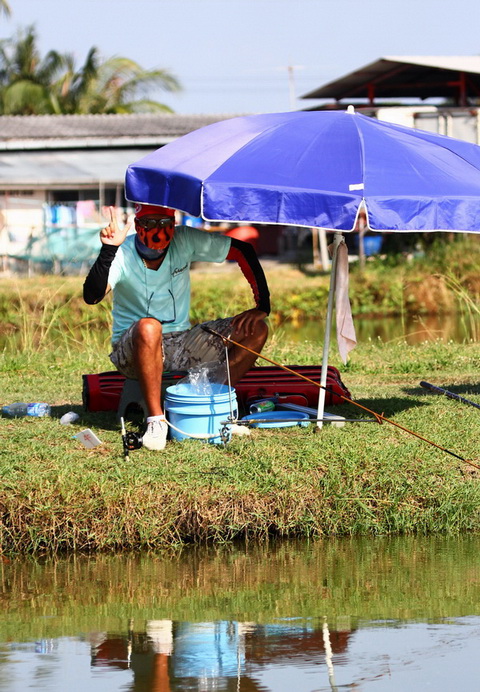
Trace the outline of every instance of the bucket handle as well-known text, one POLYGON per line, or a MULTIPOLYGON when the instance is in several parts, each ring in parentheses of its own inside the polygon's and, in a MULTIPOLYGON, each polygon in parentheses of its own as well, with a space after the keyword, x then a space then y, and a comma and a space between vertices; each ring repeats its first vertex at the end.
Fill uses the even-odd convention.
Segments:
MULTIPOLYGON (((202 439, 206 440, 215 438, 219 436, 218 434, 200 434, 188 433, 179 429, 169 421, 166 419, 167 425, 179 433, 187 437, 195 439, 202 439)), ((229 427, 227 423, 226 425, 222 426, 222 429, 220 433, 220 437, 222 436, 223 432, 223 428, 229 427)))

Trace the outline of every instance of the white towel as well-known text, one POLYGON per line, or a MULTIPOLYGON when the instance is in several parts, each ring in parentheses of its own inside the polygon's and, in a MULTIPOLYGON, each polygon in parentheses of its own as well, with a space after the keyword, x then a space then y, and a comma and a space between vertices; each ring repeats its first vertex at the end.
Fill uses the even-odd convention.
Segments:
POLYGON ((336 320, 337 342, 340 356, 344 364, 346 364, 349 352, 356 346, 357 341, 353 321, 349 296, 349 282, 348 251, 344 240, 339 244, 337 252, 335 305, 336 303, 336 320))

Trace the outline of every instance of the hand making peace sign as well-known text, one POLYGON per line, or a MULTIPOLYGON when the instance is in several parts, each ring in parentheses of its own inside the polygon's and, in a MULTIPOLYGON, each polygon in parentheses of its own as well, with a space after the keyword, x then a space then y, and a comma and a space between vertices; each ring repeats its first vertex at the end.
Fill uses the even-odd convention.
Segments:
POLYGON ((119 228, 116 217, 114 207, 110 206, 109 208, 110 214, 110 223, 100 231, 100 237, 102 244, 106 245, 119 246, 123 243, 132 223, 127 224, 121 229, 119 228))

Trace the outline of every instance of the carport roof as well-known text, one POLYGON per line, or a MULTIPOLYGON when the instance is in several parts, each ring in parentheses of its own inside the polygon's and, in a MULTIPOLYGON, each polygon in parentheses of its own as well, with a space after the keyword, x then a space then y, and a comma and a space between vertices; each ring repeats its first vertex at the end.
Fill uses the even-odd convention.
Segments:
POLYGON ((332 98, 338 100, 351 98, 367 98, 372 105, 376 98, 452 98, 457 105, 465 106, 469 97, 480 97, 480 56, 389 56, 383 57, 338 79, 324 85, 302 96, 303 100, 313 98, 319 99, 332 98))

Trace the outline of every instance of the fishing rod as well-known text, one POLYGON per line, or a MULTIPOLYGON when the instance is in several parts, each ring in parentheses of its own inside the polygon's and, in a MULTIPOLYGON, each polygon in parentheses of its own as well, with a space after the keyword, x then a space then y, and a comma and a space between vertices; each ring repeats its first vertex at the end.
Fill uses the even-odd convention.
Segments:
POLYGON ((127 438, 127 433, 123 417, 120 418, 121 426, 121 433, 123 446, 124 460, 127 462, 131 461, 130 460, 129 455, 130 447, 127 438))
MULTIPOLYGON (((300 418, 281 418, 281 422, 297 423, 300 426, 306 425, 317 422, 333 423, 338 422, 329 418, 300 418)), ((236 421, 236 425, 242 425, 254 427, 259 424, 272 423, 272 418, 263 418, 259 417, 257 418, 255 413, 255 417, 250 420, 240 420, 236 421)), ((342 418, 339 422, 343 423, 346 422, 357 422, 361 423, 370 422, 378 422, 374 419, 342 418)), ((225 421, 225 425, 229 425, 229 421, 225 421)))
POLYGON ((442 446, 434 442, 390 419, 376 412, 325 386, 298 372, 267 357, 232 339, 221 334, 210 327, 202 324, 202 329, 222 339, 224 343, 228 343, 237 346, 262 359, 320 388, 341 398, 344 402, 352 404, 373 415, 379 424, 386 422, 410 434, 432 446, 477 469, 480 470, 480 466, 442 446))
POLYGON ((444 395, 450 398, 472 406, 480 409, 480 405, 469 400, 457 394, 445 389, 424 381, 420 381, 420 386, 434 393, 444 395))

